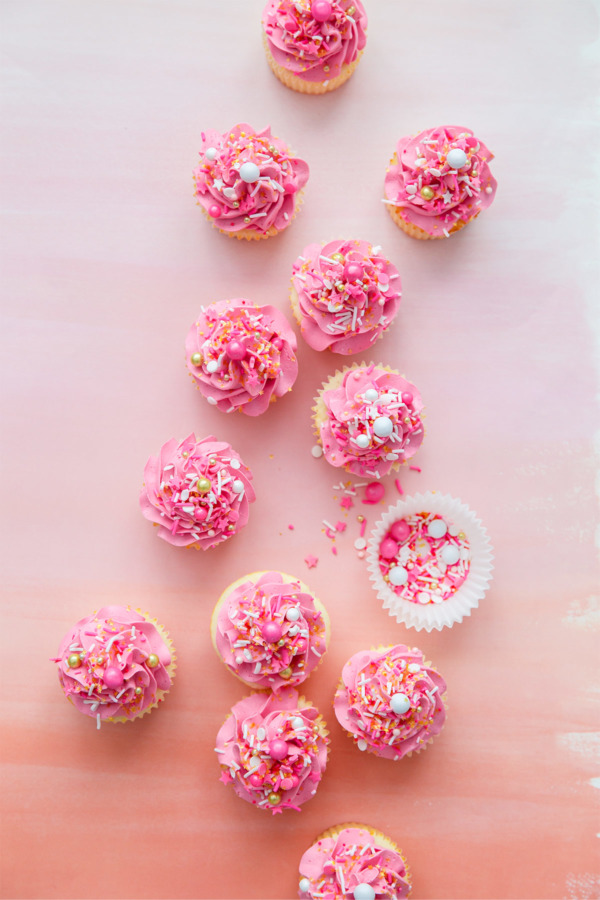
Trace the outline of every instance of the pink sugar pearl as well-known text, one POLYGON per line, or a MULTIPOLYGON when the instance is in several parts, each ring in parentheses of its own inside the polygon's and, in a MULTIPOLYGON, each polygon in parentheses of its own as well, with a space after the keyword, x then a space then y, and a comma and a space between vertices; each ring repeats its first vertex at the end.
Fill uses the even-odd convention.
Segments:
POLYGON ((350 281, 354 281, 360 279, 364 274, 362 266, 357 263, 351 262, 347 264, 344 270, 344 275, 346 279, 350 281))
POLYGON ((280 640, 283 632, 282 626, 278 623, 273 621, 268 621, 262 626, 261 633, 265 640, 271 643, 275 643, 280 640))
POLYGON ((390 534, 393 539, 399 542, 403 542, 410 536, 410 528, 408 524, 405 520, 399 520, 393 524, 390 530, 390 534))
POLYGON ((379 502, 383 497, 385 493, 385 488, 380 482, 371 482, 366 486, 365 491, 366 499, 370 502, 379 502))
POLYGON ((240 341, 232 340, 226 345, 226 354, 228 358, 235 361, 239 361, 245 358, 247 354, 246 347, 240 341))
POLYGON ((103 678, 105 684, 108 688, 113 689, 119 688, 124 683, 124 678, 121 672, 118 668, 112 666, 106 668, 103 678))
POLYGON ((250 783, 255 787, 259 787, 263 784, 263 779, 261 775, 260 775, 256 773, 252 775, 251 775, 249 779, 250 783))
POLYGON ((269 742, 269 754, 273 760, 282 761, 288 754, 288 746, 285 740, 275 739, 269 742))
POLYGON ((222 210, 217 204, 212 204, 208 209, 208 214, 213 218, 217 218, 221 216, 222 210))
POLYGON ((385 538, 382 542, 380 546, 380 555, 385 559, 391 559, 395 557, 398 551, 398 545, 393 539, 389 538, 385 538))
POLYGON ((313 0, 311 7, 311 13, 314 19, 319 22, 324 22, 328 20, 332 11, 332 4, 326 0, 313 0))

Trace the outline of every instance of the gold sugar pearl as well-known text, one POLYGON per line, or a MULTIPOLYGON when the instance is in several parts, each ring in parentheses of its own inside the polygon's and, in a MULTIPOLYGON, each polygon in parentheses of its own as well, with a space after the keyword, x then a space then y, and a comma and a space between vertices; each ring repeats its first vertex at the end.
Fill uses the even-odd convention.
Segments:
POLYGON ((268 803, 274 806, 276 805, 280 802, 281 798, 280 794, 279 794, 275 792, 271 792, 268 797, 268 803))
POLYGON ((292 673, 292 669, 289 667, 287 667, 280 672, 280 676, 285 679, 287 679, 291 677, 292 673))
POLYGON ((200 366, 202 362, 202 355, 197 352, 191 355, 191 363, 195 366, 200 366))
POLYGON ((345 257, 341 253, 337 252, 333 254, 332 254, 330 258, 341 264, 345 261, 345 257))
POLYGON ((204 494, 209 492, 211 488, 211 484, 209 480, 205 478, 199 478, 196 484, 197 489, 199 493, 204 494))
POLYGON ((159 659, 157 655, 155 654, 150 654, 146 661, 148 667, 153 668, 157 667, 159 663, 159 659))
POLYGON ((142 693, 142 688, 138 686, 135 690, 135 695, 140 696, 142 693))
POLYGON ((434 192, 429 186, 425 186, 421 188, 420 194, 423 199, 430 200, 434 197, 434 192))
POLYGON ((79 654, 71 654, 68 658, 67 662, 70 668, 78 668, 81 664, 81 660, 79 654))

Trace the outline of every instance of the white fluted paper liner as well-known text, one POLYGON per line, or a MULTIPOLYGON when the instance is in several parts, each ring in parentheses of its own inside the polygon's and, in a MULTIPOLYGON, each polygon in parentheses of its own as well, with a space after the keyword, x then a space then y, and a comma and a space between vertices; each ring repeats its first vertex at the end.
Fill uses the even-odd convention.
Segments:
POLYGON ((493 549, 485 527, 473 511, 459 499, 432 491, 426 493, 407 496, 389 508, 373 529, 367 548, 367 564, 373 586, 385 609, 399 622, 419 630, 440 630, 460 622, 476 608, 488 589, 491 581, 493 568, 493 549), (392 524, 399 519, 422 512, 439 514, 454 523, 467 536, 470 547, 470 567, 466 579, 451 597, 441 603, 422 605, 400 598, 384 580, 379 565, 379 546, 392 524))

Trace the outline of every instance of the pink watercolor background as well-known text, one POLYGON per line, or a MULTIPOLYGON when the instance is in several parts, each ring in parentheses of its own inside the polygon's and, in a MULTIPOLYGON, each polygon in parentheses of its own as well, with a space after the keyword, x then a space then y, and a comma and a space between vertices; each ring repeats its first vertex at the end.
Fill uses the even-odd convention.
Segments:
MULTIPOLYGON (((296 895, 298 860, 319 833, 339 821, 366 821, 398 841, 412 868, 415 898, 589 898, 599 896, 598 718, 598 581, 593 532, 598 523, 593 442, 597 419, 597 169, 598 14, 594 3, 574 0, 436 0, 426 3, 371 0, 368 48, 352 81, 331 96, 307 97, 289 92, 270 74, 261 49, 260 2, 4 0, 2 38, 3 533, 2 678, 2 896, 17 898, 290 898, 296 895), (241 294, 286 310, 291 264, 308 242, 356 236, 381 245, 403 275, 403 303, 395 324, 372 356, 399 369, 418 385, 427 407, 427 436, 417 460, 423 471, 401 474, 404 491, 436 489, 462 498, 483 518, 495 545, 496 569, 492 589, 479 610, 459 627, 430 635, 405 630, 381 609, 353 547, 359 511, 373 524, 379 510, 356 505, 333 556, 320 520, 341 518, 332 487, 339 475, 311 454, 311 397, 341 359, 299 345, 300 377, 293 391, 258 420, 222 415, 204 403, 185 372, 182 342, 202 303, 241 294), (317 795, 300 814, 262 815, 219 782, 213 739, 228 710, 246 692, 213 654, 208 629, 213 603, 229 581, 258 568, 278 568, 306 579, 331 611, 333 647, 304 689, 330 722, 331 763, 317 795), (176 684, 161 709, 137 724, 97 729, 64 701, 50 659, 67 627, 105 602, 142 605, 169 628, 180 658, 176 684), (273 127, 312 167, 303 210, 286 234, 249 246, 213 232, 193 202, 191 175, 204 126, 226 129, 243 120, 273 127), (137 508, 143 465, 165 440, 194 431, 230 440, 254 470, 257 496, 248 527, 227 544, 205 554, 181 551, 160 542, 137 508), (421 646, 447 679, 450 713, 445 730, 428 752, 395 764, 356 752, 334 720, 330 703, 342 664, 360 648, 391 642, 421 646), (380 201, 384 172, 398 136, 446 122, 471 127, 496 154, 497 200, 480 220, 450 241, 416 242, 397 231, 380 201), (317 554, 318 566, 308 572, 303 557, 317 554)), ((388 501, 398 498, 391 478, 386 480, 388 501)))

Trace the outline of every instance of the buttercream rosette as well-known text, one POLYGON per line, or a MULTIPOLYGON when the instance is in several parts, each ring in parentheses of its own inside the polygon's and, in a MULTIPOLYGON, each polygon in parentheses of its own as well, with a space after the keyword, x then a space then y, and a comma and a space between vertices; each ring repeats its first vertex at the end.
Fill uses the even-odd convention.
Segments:
POLYGON ((386 511, 373 530, 367 549, 367 562, 371 582, 385 609, 400 623, 418 630, 441 630, 461 621, 477 608, 490 586, 493 569, 493 549, 485 527, 475 513, 459 499, 433 491, 404 497, 386 511))
POLYGON ((272 134, 269 127, 257 132, 249 124, 238 124, 224 134, 209 129, 202 134, 201 161, 193 173, 197 202, 216 228, 229 236, 250 240, 266 238, 277 234, 289 226, 301 202, 301 192, 308 179, 309 169, 305 161, 292 155, 285 143, 272 134))
POLYGON ((290 391, 298 375, 298 364, 295 353, 297 342, 295 334, 284 315, 275 307, 267 305, 261 306, 247 299, 237 298, 216 302, 203 309, 188 333, 185 345, 187 367, 195 385, 212 405, 225 412, 239 411, 251 416, 261 415, 279 397, 290 391))
POLYGON ((333 352, 346 355, 367 350, 387 330, 398 310, 401 297, 401 283, 398 271, 382 253, 381 248, 364 241, 352 240, 307 245, 293 265, 291 299, 294 314, 301 327, 303 337, 312 349, 320 351, 329 349, 333 352))
POLYGON ((57 666, 60 683, 66 696, 81 713, 96 719, 98 729, 103 721, 124 723, 136 719, 149 712, 161 702, 171 686, 175 671, 175 658, 171 642, 163 628, 146 614, 119 606, 106 606, 79 621, 67 632, 60 645, 57 657, 53 659, 57 666))
POLYGON ((446 716, 444 701, 446 683, 440 674, 427 662, 419 649, 400 645, 359 652, 353 655, 344 666, 340 683, 335 695, 334 709, 337 719, 361 751, 368 751, 380 757, 396 760, 424 749, 442 729, 446 716))
POLYGON ((314 409, 314 421, 317 437, 327 461, 335 467, 342 467, 350 473, 364 477, 380 478, 414 455, 423 441, 424 427, 421 415, 423 406, 420 395, 416 387, 392 368, 362 362, 337 372, 323 386, 318 395, 314 409))
POLYGON ((350 77, 358 64, 366 43, 367 16, 361 0, 268 0, 262 18, 266 56, 272 71, 289 88, 304 93, 323 93, 336 89, 350 77))
POLYGON ((330 630, 329 618, 322 604, 301 580, 277 571, 263 571, 244 576, 232 584, 224 591, 215 607, 211 622, 211 634, 216 651, 230 671, 251 688, 275 691, 302 683, 316 668, 327 649, 330 630))
POLYGON ((247 524, 250 504, 255 500, 255 493, 251 483, 252 474, 239 455, 228 443, 210 436, 198 441, 193 432, 183 441, 172 439, 162 446, 158 456, 149 458, 144 470, 144 484, 140 497, 140 505, 144 516, 158 527, 158 536, 174 546, 207 550, 230 538, 247 524))
POLYGON ((490 171, 488 163, 494 156, 485 145, 468 129, 456 126, 440 126, 420 133, 415 136, 401 138, 386 174, 384 190, 386 206, 395 223, 411 236, 420 239, 445 238, 462 228, 490 206, 495 196, 497 184, 490 171))
POLYGON ((318 837, 302 856, 299 866, 299 881, 298 896, 304 900, 316 900, 322 898, 329 900, 346 900, 384 898, 403 900, 409 896, 411 889, 411 876, 405 859, 399 847, 388 837, 381 832, 366 825, 355 823, 347 823, 329 829, 318 837))
POLYGON ((279 813, 286 809, 300 810, 301 805, 315 794, 326 767, 329 741, 326 726, 317 709, 292 689, 288 687, 276 693, 255 692, 233 706, 231 712, 218 733, 215 749, 222 769, 221 780, 225 783, 231 783, 238 796, 260 808, 279 813))

